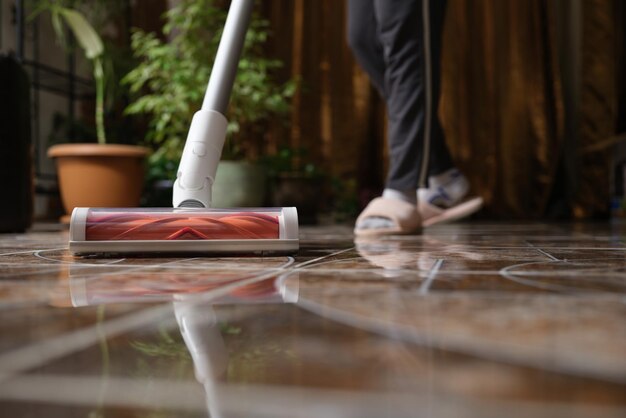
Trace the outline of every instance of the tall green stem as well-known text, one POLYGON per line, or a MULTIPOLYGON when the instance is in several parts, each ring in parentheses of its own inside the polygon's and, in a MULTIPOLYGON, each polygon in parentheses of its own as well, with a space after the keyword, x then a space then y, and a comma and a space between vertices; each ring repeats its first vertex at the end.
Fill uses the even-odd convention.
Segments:
POLYGON ((101 58, 97 56, 94 60, 94 77, 96 85, 96 98, 95 117, 97 133, 98 143, 101 144, 106 144, 106 137, 104 125, 104 73, 101 58))

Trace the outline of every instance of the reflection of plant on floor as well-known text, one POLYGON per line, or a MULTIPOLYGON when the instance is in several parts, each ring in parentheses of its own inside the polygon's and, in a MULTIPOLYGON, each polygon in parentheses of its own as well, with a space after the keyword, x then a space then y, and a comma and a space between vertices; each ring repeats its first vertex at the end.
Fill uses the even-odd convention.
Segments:
MULTIPOLYGON (((288 369, 296 365, 299 360, 289 344, 285 344, 287 340, 284 336, 270 332, 264 327, 253 326, 252 328, 245 328, 236 322, 232 323, 220 323, 220 327, 229 355, 229 361, 226 373, 226 381, 233 383, 241 383, 265 381, 274 378, 277 368, 288 369)), ((268 309, 268 314, 264 318, 271 318, 272 309, 268 309)))
POLYGON ((241 332, 241 328, 227 323, 220 323, 220 330, 222 334, 227 335, 239 335, 241 332))
POLYGON ((173 337, 163 326, 159 331, 156 341, 147 342, 141 341, 132 341, 130 346, 151 359, 140 358, 138 364, 139 374, 142 376, 152 376, 155 369, 163 368, 172 370, 173 365, 173 377, 179 378, 192 376, 189 366, 192 362, 191 356, 180 334, 177 331, 173 337))
MULTIPOLYGON (((226 377, 226 381, 241 382, 255 381, 257 377, 271 374, 273 369, 272 364, 297 361, 296 355, 269 336, 256 336, 247 335, 239 325, 225 322, 220 322, 218 326, 223 337, 230 357, 226 377)), ((156 340, 150 341, 131 341, 131 346, 144 357, 139 358, 137 374, 142 377, 154 377, 154 370, 171 370, 170 378, 177 379, 185 379, 194 378, 194 367, 192 358, 182 337, 178 332, 160 328, 156 340)))
MULTIPOLYGON (((192 363, 192 358, 186 345, 179 332, 175 331, 171 332, 161 326, 158 333, 156 341, 132 341, 130 344, 133 348, 150 359, 148 362, 145 358, 141 358, 139 362, 139 373, 143 376, 152 376, 155 369, 160 365, 167 369, 171 369, 174 364, 174 377, 180 378, 190 376, 189 368, 192 363)), ((221 322, 219 326, 221 334, 225 336, 235 336, 241 334, 241 328, 227 323, 221 322)))
POLYGON ((272 377, 275 372, 274 364, 281 364, 281 366, 287 368, 289 363, 297 362, 297 357, 293 351, 284 347, 284 346, 269 336, 265 338, 243 336, 228 342, 230 358, 227 370, 227 380, 230 382, 245 383, 250 382, 257 382, 265 377, 272 377))
MULTIPOLYGON (((143 378, 150 378, 155 377, 155 370, 164 371, 169 371, 169 375, 160 375, 161 378, 176 380, 195 380, 194 373, 193 361, 180 333, 176 330, 168 331, 165 327, 161 326, 155 340, 151 341, 131 341, 130 346, 143 356, 137 359, 137 365, 136 376, 143 378)), ((145 414, 146 418, 160 418, 171 417, 171 411, 157 411, 149 412, 145 414)))
MULTIPOLYGON (((137 31, 132 35, 132 46, 135 57, 141 61, 137 67, 127 74, 124 81, 137 96, 127 109, 127 113, 148 115, 149 127, 147 139, 155 150, 151 163, 160 163, 163 159, 173 161, 175 168, 181 154, 193 113, 200 108, 226 17, 226 11, 213 0, 182 0, 178 5, 165 14, 166 23, 162 30, 170 40, 164 43, 157 34, 137 31)), ((260 153, 263 142, 264 133, 270 120, 287 114, 290 108, 289 99, 293 94, 296 86, 295 82, 280 84, 274 80, 273 73, 283 65, 280 61, 267 58, 263 49, 268 37, 268 22, 255 15, 249 29, 232 94, 228 117, 230 121, 228 127, 229 137, 225 146, 224 157, 254 157, 260 153)), ((175 169, 164 176, 170 179, 175 178, 175 169)))

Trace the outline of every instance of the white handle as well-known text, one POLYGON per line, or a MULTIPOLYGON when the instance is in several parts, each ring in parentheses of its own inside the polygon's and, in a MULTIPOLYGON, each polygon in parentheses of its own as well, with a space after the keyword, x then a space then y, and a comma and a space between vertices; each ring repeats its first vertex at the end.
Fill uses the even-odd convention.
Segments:
POLYGON ((173 207, 212 207, 212 188, 226 136, 227 121, 224 115, 227 108, 253 7, 255 0, 233 0, 231 4, 206 92, 201 110, 194 114, 173 188, 173 207))

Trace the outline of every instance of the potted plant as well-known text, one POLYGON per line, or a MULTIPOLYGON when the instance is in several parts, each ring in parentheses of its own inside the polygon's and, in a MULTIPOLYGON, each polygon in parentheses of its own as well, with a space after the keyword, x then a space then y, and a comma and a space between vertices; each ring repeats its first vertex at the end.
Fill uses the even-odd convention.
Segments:
POLYGON ((138 205, 142 190, 144 173, 143 162, 149 151, 147 148, 133 145, 107 144, 104 116, 105 112, 105 81, 104 63, 105 51, 103 41, 94 28, 77 8, 77 2, 38 1, 33 16, 44 11, 49 12, 57 36, 65 45, 64 30, 68 28, 92 65, 96 93, 95 114, 95 123, 98 143, 70 143, 54 145, 48 150, 48 155, 56 160, 61 195, 66 212, 70 214, 74 207, 81 206, 129 207, 138 205))
MULTIPOLYGON (((177 6, 166 12, 163 33, 168 40, 162 41, 157 34, 135 31, 132 36, 132 46, 135 56, 140 62, 123 80, 137 96, 125 111, 130 114, 148 115, 148 132, 146 138, 155 150, 148 161, 154 182, 164 175, 166 180, 173 181, 193 114, 201 105, 227 14, 219 2, 212 0, 182 0, 177 6)), ((265 202, 265 170, 255 161, 263 152, 264 137, 270 121, 288 115, 290 108, 290 98, 296 89, 296 81, 279 83, 271 76, 283 63, 265 57, 264 45, 268 37, 268 22, 254 15, 247 35, 230 101, 228 135, 213 187, 213 204, 218 207, 259 206, 265 202)))
POLYGON ((304 224, 317 224, 319 214, 321 197, 323 193, 324 176, 317 166, 307 159, 307 150, 303 148, 294 148, 287 146, 281 146, 277 153, 263 158, 262 162, 268 168, 271 187, 271 204, 278 207, 295 206, 298 210, 299 221, 304 224))

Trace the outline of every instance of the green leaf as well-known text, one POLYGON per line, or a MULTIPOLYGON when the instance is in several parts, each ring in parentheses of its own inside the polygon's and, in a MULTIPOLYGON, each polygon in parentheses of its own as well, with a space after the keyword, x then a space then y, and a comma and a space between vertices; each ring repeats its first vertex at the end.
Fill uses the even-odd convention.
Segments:
POLYGON ((62 24, 60 15, 56 12, 52 12, 51 17, 53 28, 61 46, 66 47, 67 45, 64 28, 62 24))
POLYGON ((99 56, 103 53, 104 49, 103 43, 100 37, 95 30, 81 13, 67 8, 60 8, 59 12, 66 22, 72 31, 78 42, 84 50, 85 54, 88 59, 93 59, 99 56))

